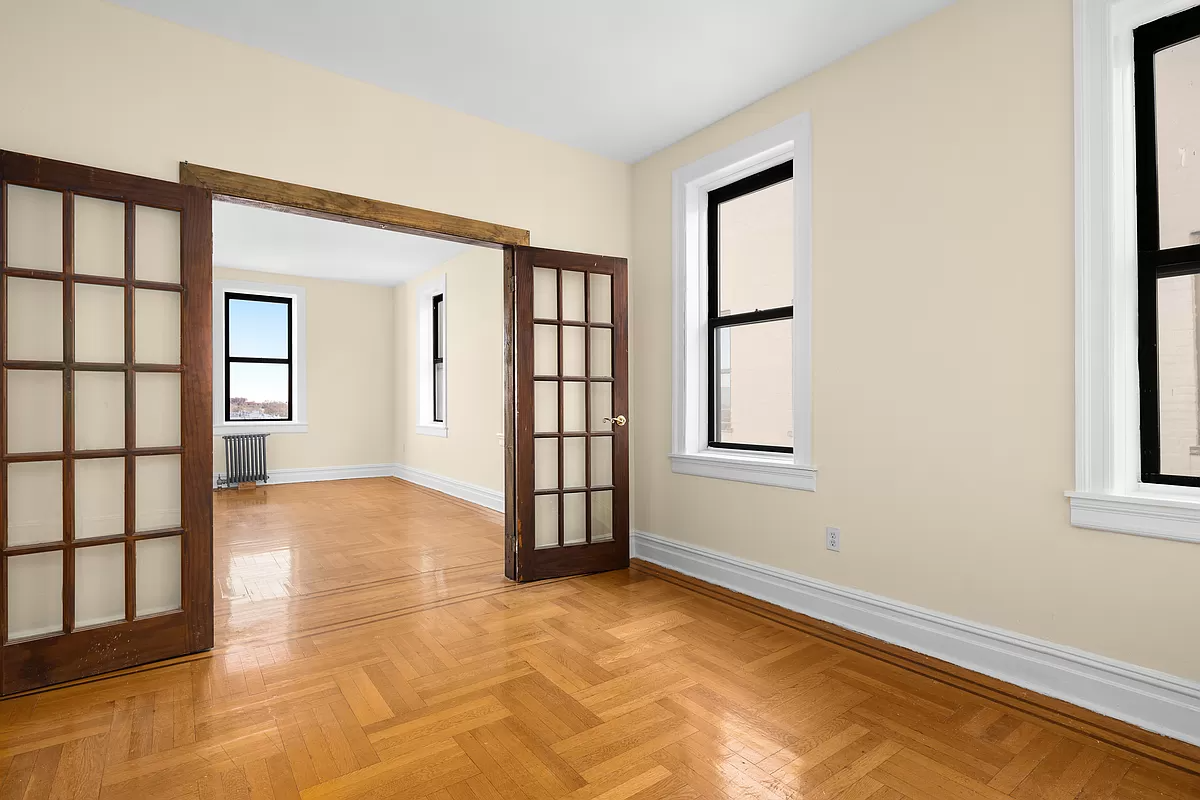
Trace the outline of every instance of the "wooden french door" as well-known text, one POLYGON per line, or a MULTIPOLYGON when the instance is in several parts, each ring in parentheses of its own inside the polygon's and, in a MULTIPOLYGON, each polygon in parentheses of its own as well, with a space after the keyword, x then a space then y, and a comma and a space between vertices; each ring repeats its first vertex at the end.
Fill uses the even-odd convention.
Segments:
POLYGON ((515 415, 513 419, 515 498, 508 498, 516 510, 509 529, 516 556, 507 562, 508 576, 523 581, 623 568, 629 564, 629 519, 627 411, 627 262, 623 259, 526 247, 514 247, 511 268, 516 281, 512 308, 515 315, 515 415))
POLYGON ((204 189, 0 151, 0 347, 3 363, 0 428, 0 695, 212 648, 211 197, 204 189))

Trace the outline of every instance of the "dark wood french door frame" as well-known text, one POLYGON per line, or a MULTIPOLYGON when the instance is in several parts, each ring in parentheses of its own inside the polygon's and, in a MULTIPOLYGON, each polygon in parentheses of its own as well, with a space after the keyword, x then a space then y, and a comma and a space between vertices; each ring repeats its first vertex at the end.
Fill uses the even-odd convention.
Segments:
POLYGON ((0 642, 0 694, 5 695, 207 649, 213 647, 211 378, 211 195, 204 189, 0 150, 0 342, 4 372, 0 393, 0 642), (9 641, 8 587, 10 558, 54 551, 62 552, 62 632, 9 641), (60 282, 63 296, 63 341, 61 361, 21 361, 8 359, 8 296, 10 278, 60 282), (62 447, 57 451, 8 453, 8 408, 10 371, 53 370, 63 374, 62 447), (7 260, 8 189, 11 185, 62 193, 62 271, 14 267, 7 260), (8 471, 13 464, 62 462, 62 540, 28 545, 8 545, 8 471), (82 548, 109 544, 124 545, 125 619, 94 627, 77 627, 75 619, 75 558, 82 548), (83 540, 75 538, 74 487, 75 464, 84 459, 124 459, 124 521, 122 534, 83 540), (75 446, 75 376, 82 371, 124 374, 124 447, 108 450, 78 450, 75 446), (114 201, 124 204, 124 275, 110 277, 78 273, 74 269, 75 196, 114 201), (101 285, 124 290, 124 360, 112 363, 78 362, 75 358, 74 302, 76 285, 101 285), (138 375, 152 372, 180 374, 180 446, 139 448, 135 439, 135 388, 138 375), (136 556, 138 543, 167 536, 180 536, 180 609, 138 617, 136 601, 136 556), (179 527, 138 531, 135 523, 136 459, 163 455, 180 456, 181 504, 179 527), (144 290, 180 293, 180 356, 178 365, 140 363, 136 358, 134 324, 137 292, 144 290), (180 212, 180 275, 178 284, 137 279, 134 223, 138 206, 180 212))
POLYGON ((629 566, 629 521, 628 376, 627 260, 620 258, 528 247, 514 247, 506 259, 506 275, 511 289, 506 307, 506 327, 513 333, 506 345, 507 388, 513 387, 512 418, 506 422, 506 440, 515 443, 515 456, 509 466, 512 479, 506 479, 506 508, 515 508, 515 513, 506 515, 513 523, 505 575, 519 582, 620 569, 629 566), (557 371, 552 375, 535 374, 536 326, 556 330, 557 371), (557 384, 556 430, 537 430, 535 384, 557 384), (538 440, 557 443, 556 489, 535 485, 538 440), (557 501, 557 541, 537 546, 537 501, 557 501), (535 269, 554 276, 555 314, 535 315, 535 269), (564 370, 564 330, 583 330, 583 375, 564 370), (584 479, 581 485, 568 485, 564 452, 567 440, 584 442, 584 479), (569 496, 583 499, 583 539, 565 540, 566 500, 569 496), (582 315, 573 318, 564 313, 565 279, 567 274, 582 275, 582 315), (582 387, 584 403, 581 428, 567 425, 566 387, 570 384, 582 387), (593 451, 599 441, 611 443, 611 482, 599 480, 593 472, 593 451), (592 285, 594 276, 607 277, 610 301, 601 320, 596 320, 592 285), (611 538, 597 539, 595 501, 605 494, 609 499, 611 538), (611 343, 609 367, 596 369, 593 334, 611 343), (607 386, 608 408, 598 407, 593 389, 607 386))

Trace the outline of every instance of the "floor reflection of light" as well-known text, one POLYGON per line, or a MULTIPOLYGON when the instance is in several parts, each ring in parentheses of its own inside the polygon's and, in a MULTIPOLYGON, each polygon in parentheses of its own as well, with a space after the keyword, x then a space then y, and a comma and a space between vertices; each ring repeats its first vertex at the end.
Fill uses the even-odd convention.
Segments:
POLYGON ((230 630, 245 631, 257 624, 278 624, 278 618, 289 614, 300 559, 297 551, 289 546, 259 551, 247 549, 235 551, 229 562, 226 577, 220 581, 221 589, 226 593, 229 610, 227 619, 230 630), (277 603, 278 612, 269 623, 262 619, 260 611, 255 609, 255 603, 272 600, 277 603))

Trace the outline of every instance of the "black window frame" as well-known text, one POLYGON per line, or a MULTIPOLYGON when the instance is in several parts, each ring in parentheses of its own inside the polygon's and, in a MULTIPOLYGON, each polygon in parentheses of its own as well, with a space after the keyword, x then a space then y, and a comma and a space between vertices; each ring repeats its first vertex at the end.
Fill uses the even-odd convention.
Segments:
POLYGON ((444 357, 440 353, 444 344, 441 340, 442 334, 441 328, 444 303, 444 293, 437 293, 432 298, 432 357, 431 376, 433 405, 432 410, 432 421, 436 423, 444 423, 444 413, 440 418, 438 411, 439 389, 437 365, 443 365, 444 374, 444 357))
POLYGON ((708 192, 707 228, 708 316, 706 325, 708 356, 708 444, 709 448, 793 454, 794 446, 787 446, 718 441, 718 415, 720 384, 718 377, 718 337, 721 330, 733 327, 792 319, 794 315, 794 304, 735 314, 720 315, 720 273, 719 256, 720 234, 719 214, 721 204, 792 179, 794 175, 794 160, 789 160, 708 192))
POLYGON ((224 333, 225 409, 225 421, 233 423, 274 423, 293 422, 295 413, 294 404, 294 306, 292 297, 241 292, 224 292, 224 333), (288 414, 286 418, 232 419, 231 414, 231 363, 287 364, 288 372, 288 414), (283 304, 287 309, 287 337, 288 353, 287 358, 276 358, 241 356, 233 356, 230 352, 230 301, 241 301, 283 304))
POLYGON ((1161 469, 1161 442, 1158 361, 1157 283, 1159 279, 1200 274, 1200 244, 1162 249, 1160 243, 1160 205, 1159 201, 1154 57, 1158 52, 1200 37, 1200 5, 1145 24, 1134 30, 1134 122, 1135 134, 1138 324, 1138 368, 1139 372, 1141 481, 1145 483, 1200 487, 1200 476, 1162 474, 1161 469))

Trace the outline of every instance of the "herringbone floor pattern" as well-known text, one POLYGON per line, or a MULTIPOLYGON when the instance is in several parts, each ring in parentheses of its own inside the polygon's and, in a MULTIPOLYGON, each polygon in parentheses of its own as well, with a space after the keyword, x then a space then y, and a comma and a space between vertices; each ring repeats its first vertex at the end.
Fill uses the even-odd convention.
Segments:
POLYGON ((469 799, 782 798, 871 800, 1200 797, 1200 779, 950 686, 634 570, 517 587, 501 578, 501 520, 405 483, 381 479, 273 487, 248 495, 225 493, 217 498, 218 649, 209 657, 0 702, 0 798, 406 798, 469 799))

